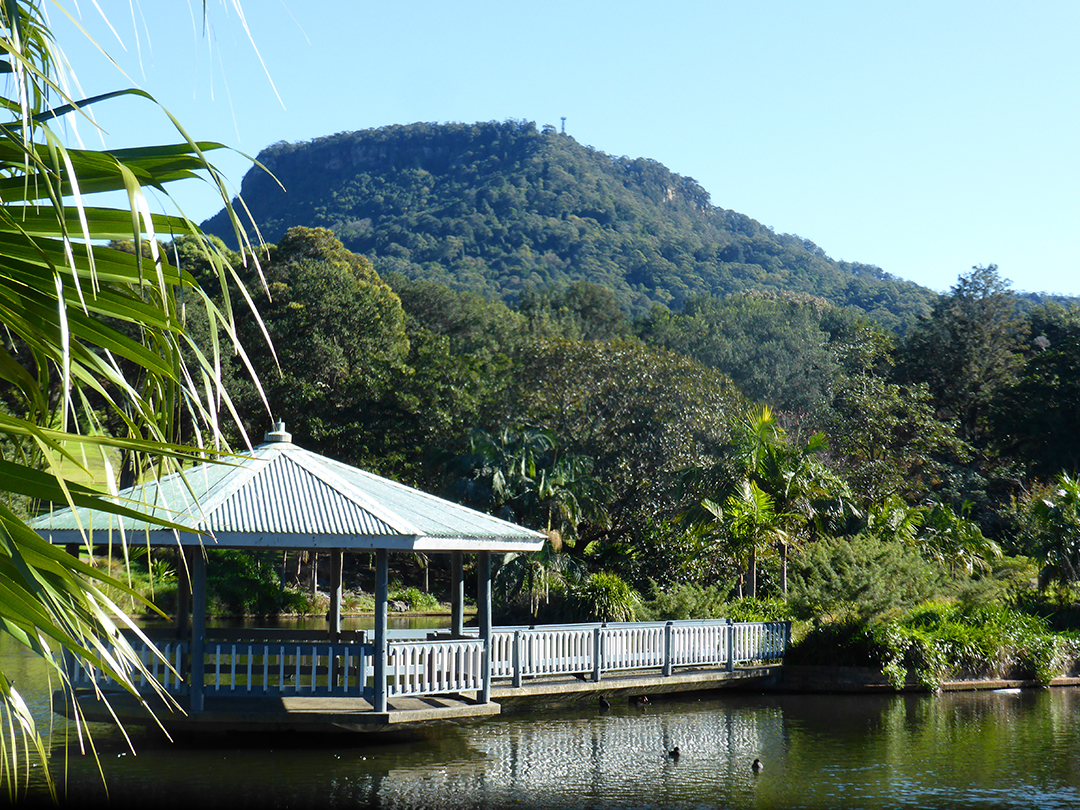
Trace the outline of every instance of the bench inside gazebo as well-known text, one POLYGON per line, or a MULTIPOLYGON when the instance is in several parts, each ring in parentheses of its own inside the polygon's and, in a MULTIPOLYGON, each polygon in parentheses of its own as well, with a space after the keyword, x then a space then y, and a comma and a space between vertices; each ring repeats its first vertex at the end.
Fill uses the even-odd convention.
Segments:
POLYGON ((58 509, 37 519, 35 529, 52 543, 79 546, 119 542, 121 531, 131 545, 183 547, 191 580, 182 576, 176 627, 146 633, 153 650, 140 640, 142 659, 154 680, 137 699, 97 672, 73 665, 69 674, 84 715, 90 720, 104 711, 97 692, 108 692, 112 709, 126 722, 152 719, 140 699, 148 699, 166 730, 379 730, 402 724, 497 713, 500 708, 491 701, 491 554, 541 549, 545 536, 308 451, 292 443, 280 422, 250 454, 224 464, 207 464, 141 484, 120 494, 154 515, 191 528, 186 533, 87 509, 58 509), (327 631, 207 630, 205 548, 302 550, 331 555, 332 571, 327 631), (448 553, 451 557, 451 628, 422 640, 394 640, 388 631, 388 581, 390 552, 448 553), (372 633, 341 630, 342 560, 346 552, 375 553, 375 625, 372 633), (464 554, 476 554, 477 631, 464 628, 464 554))

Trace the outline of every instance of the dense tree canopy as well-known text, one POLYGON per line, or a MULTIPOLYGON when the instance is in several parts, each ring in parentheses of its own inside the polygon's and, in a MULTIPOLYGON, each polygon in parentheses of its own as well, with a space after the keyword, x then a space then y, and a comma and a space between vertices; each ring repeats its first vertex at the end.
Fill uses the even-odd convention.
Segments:
MULTIPOLYGON (((626 313, 646 313, 655 303, 678 310, 692 295, 721 295, 749 289, 788 290, 819 295, 836 304, 857 306, 888 326, 903 328, 928 311, 934 293, 867 265, 835 262, 809 240, 775 232, 744 215, 711 205, 708 193, 691 178, 676 175, 654 160, 609 156, 562 134, 541 131, 531 122, 511 121, 472 124, 416 124, 345 133, 298 144, 278 143, 260 152, 259 159, 288 190, 287 194, 262 169, 248 172, 242 194, 266 238, 274 242, 294 225, 331 228, 350 250, 369 256, 382 276, 394 272, 513 302, 529 289, 559 288, 584 279, 609 290, 626 313)), ((220 215, 205 223, 209 231, 231 239, 227 221, 220 215)))
POLYGON ((841 310, 821 298, 804 294, 754 291, 734 294, 722 299, 709 296, 694 296, 681 313, 673 314, 658 309, 641 322, 640 331, 646 341, 686 355, 731 377, 741 391, 753 399, 789 411, 815 411, 830 399, 836 371, 833 348, 835 342, 855 329, 856 318, 852 313, 841 310))

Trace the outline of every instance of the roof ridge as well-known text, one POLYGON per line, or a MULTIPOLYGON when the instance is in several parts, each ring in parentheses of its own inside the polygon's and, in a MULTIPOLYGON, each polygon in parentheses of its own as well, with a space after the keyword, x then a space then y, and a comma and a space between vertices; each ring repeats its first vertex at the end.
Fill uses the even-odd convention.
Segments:
MULTIPOLYGON (((328 487, 381 522, 393 528, 403 535, 423 536, 427 534, 406 518, 391 510, 381 506, 360 489, 349 482, 326 464, 327 458, 306 450, 295 445, 292 445, 282 454, 313 476, 316 481, 328 487)), ((352 468, 362 473, 358 468, 352 468)))

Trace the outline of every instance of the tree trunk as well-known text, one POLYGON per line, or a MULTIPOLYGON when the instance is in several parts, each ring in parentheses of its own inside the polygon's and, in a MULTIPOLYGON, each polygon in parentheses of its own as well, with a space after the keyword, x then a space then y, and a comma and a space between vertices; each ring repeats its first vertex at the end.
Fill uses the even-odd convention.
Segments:
POLYGON ((788 545, 785 541, 780 544, 781 570, 781 589, 783 597, 786 599, 788 592, 788 545))
POLYGON ((751 546, 749 557, 749 569, 748 596, 751 598, 756 598, 756 547, 751 546))

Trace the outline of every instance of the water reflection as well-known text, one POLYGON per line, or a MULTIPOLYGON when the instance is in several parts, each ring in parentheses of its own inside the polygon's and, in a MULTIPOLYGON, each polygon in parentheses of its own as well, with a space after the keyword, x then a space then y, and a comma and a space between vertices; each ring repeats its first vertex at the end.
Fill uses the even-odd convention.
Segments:
MULTIPOLYGON (((915 696, 779 696, 720 693, 702 699, 658 700, 645 709, 618 700, 611 710, 540 712, 433 729, 425 737, 405 742, 355 737, 238 739, 222 737, 192 745, 169 745, 150 735, 137 735, 138 757, 131 756, 117 733, 101 730, 96 737, 113 807, 197 808, 412 807, 777 808, 1071 808, 1080 806, 1080 764, 1075 756, 1079 741, 1080 689, 915 696), (749 765, 758 756, 766 763, 762 774, 753 774, 749 765), (683 755, 676 761, 666 755, 677 744, 683 755)), ((78 755, 63 733, 71 728, 58 722, 52 743, 54 765, 62 772, 64 755, 69 754, 66 806, 86 807, 104 803, 106 796, 92 758, 78 755)), ((6 671, 15 672, 20 688, 41 673, 32 660, 0 651, 6 671)), ((42 719, 49 717, 43 688, 31 698, 42 719)))

